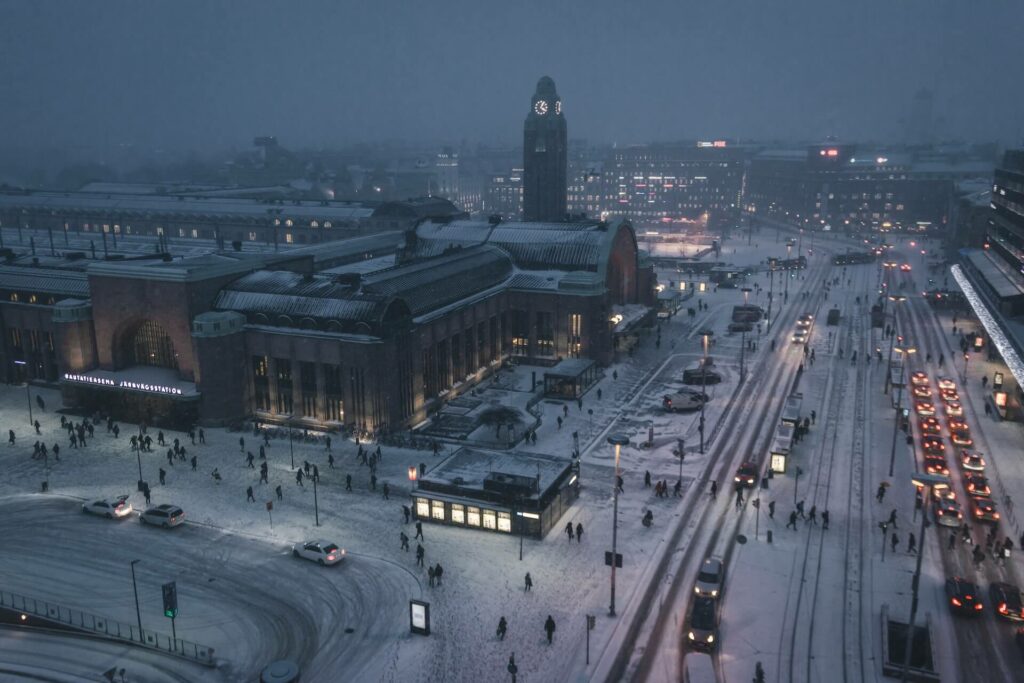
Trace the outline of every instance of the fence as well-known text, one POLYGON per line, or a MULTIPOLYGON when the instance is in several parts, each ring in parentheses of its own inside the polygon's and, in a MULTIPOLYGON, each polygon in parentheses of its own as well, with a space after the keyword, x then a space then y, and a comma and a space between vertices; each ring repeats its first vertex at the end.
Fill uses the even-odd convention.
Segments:
POLYGON ((4 608, 26 614, 82 632, 167 653, 207 666, 215 666, 214 649, 182 639, 173 639, 165 634, 145 629, 140 632, 137 626, 130 625, 79 610, 72 609, 44 601, 0 590, 0 609, 4 608))

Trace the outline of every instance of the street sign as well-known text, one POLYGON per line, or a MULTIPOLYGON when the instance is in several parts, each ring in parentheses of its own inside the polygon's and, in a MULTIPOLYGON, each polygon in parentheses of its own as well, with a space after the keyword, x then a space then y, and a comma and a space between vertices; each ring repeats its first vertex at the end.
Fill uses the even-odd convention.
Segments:
POLYGON ((587 622, 587 626, 588 630, 594 629, 596 625, 596 617, 593 615, 586 615, 587 622))
MULTIPOLYGON (((612 566, 612 553, 609 551, 605 551, 605 566, 612 566)), ((615 553, 615 566, 618 568, 622 568, 622 553, 615 553)))
POLYGON ((273 501, 267 501, 266 504, 266 508, 269 512, 273 510, 273 501))
POLYGON ((410 629, 412 633, 423 635, 430 635, 430 605, 429 603, 413 599, 409 601, 410 611, 410 629))
POLYGON ((176 582, 170 582, 162 585, 163 602, 164 616, 173 619, 178 615, 178 609, 176 591, 176 582))

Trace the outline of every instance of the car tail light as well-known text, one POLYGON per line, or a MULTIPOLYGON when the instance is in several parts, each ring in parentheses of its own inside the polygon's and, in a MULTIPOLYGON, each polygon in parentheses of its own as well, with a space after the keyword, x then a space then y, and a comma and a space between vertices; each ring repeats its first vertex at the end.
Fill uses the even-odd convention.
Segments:
POLYGON ((984 608, 983 607, 982 603, 978 602, 980 603, 975 603, 975 609, 976 611, 980 611, 984 608))
POLYGON ((999 604, 998 611, 1002 614, 1006 614, 1007 612, 1007 607, 1005 602, 999 604))
POLYGON ((332 561, 335 559, 335 555, 333 554, 327 556, 327 559, 332 561))
POLYGON ((958 607, 962 606, 962 605, 961 601, 957 598, 952 598, 951 601, 953 605, 958 607))
POLYGON ((993 513, 993 518, 995 519, 999 519, 1000 517, 999 513, 993 513))

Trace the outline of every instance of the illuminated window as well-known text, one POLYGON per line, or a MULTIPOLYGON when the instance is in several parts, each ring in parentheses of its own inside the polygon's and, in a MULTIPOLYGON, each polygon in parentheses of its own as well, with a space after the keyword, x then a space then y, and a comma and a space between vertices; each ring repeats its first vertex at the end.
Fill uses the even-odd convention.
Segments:
POLYGON ((416 513, 418 517, 423 518, 427 518, 429 515, 429 501, 424 498, 416 498, 416 513))
POLYGON ((330 221, 326 221, 323 223, 323 227, 326 228, 332 228, 332 224, 330 221))
POLYGON ((497 512, 497 527, 499 531, 510 533, 511 531, 511 518, 509 512, 497 512))
POLYGON ((9 297, 11 302, 18 302, 19 300, 19 294, 15 292, 12 292, 9 297))
POLYGON ((293 237, 292 233, 286 233, 285 235, 285 239, 286 243, 291 244, 293 243, 293 237))
POLYGON ((445 517, 445 506, 443 501, 433 500, 431 503, 431 517, 436 520, 444 521, 445 517))
POLYGON ((250 232, 249 231, 248 236, 249 241, 254 241, 258 238, 255 232, 250 232))
POLYGON ((473 526, 477 527, 481 526, 481 519, 480 512, 479 508, 473 507, 471 506, 467 508, 467 523, 469 526, 473 526))
POLYGON ((159 227, 156 227, 156 233, 159 237, 160 236, 164 235, 164 229, 165 228, 157 226, 159 227))
POLYGON ((453 504, 451 506, 451 522, 458 524, 465 524, 465 517, 464 506, 460 504, 453 504))
POLYGON ((495 511, 491 510, 483 510, 483 528, 491 530, 496 530, 496 516, 495 511))
POLYGON ((582 323, 582 314, 574 313, 569 315, 569 353, 571 357, 577 357, 580 355, 581 347, 582 323))
POLYGON ((31 294, 29 297, 29 303, 35 304, 38 300, 38 298, 36 294, 31 294))
POLYGON ((199 238, 198 229, 193 228, 191 231, 191 237, 194 238, 199 238))
POLYGON ((285 224, 287 227, 291 227, 293 226, 293 222, 292 219, 286 219, 285 224))
POLYGON ((145 365, 177 369, 177 363, 176 356, 171 339, 159 324, 151 320, 147 320, 141 324, 129 339, 125 354, 128 365, 145 365))

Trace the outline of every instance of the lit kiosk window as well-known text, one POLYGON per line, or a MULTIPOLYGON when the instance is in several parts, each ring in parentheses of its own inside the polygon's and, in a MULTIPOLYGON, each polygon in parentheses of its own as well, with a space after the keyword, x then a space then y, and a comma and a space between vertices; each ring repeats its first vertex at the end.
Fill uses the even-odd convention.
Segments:
POLYGON ((578 496, 579 470, 577 463, 567 458, 525 452, 495 452, 463 447, 416 480, 416 488, 412 495, 416 516, 418 520, 500 533, 541 537, 555 524, 578 496))

